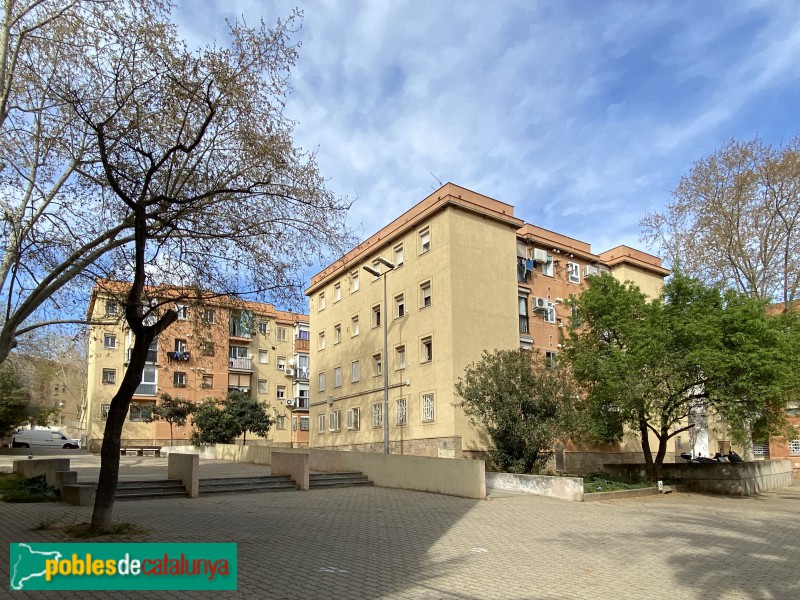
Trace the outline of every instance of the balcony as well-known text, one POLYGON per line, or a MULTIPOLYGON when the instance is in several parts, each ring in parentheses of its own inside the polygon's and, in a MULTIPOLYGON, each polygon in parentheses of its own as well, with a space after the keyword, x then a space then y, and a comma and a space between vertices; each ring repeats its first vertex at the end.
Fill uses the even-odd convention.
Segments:
POLYGON ((309 374, 310 369, 308 368, 297 367, 294 371, 295 373, 295 378, 298 380, 308 380, 310 373, 309 374))
POLYGON ((239 371, 252 371, 252 358, 229 358, 229 369, 239 371))
MULTIPOLYGON (((157 364, 158 353, 157 349, 148 349, 147 354, 146 363, 151 364, 157 364)), ((132 352, 132 347, 127 350, 126 360, 126 364, 130 363, 131 354, 132 352)))
POLYGON ((157 383, 140 383, 133 395, 144 396, 156 396, 157 390, 157 383))
POLYGON ((298 351, 306 351, 306 352, 310 350, 310 340, 297 338, 295 340, 295 350, 298 351))
POLYGON ((190 360, 190 353, 183 351, 177 351, 173 352, 167 352, 167 357, 170 362, 175 361, 182 362, 186 362, 190 360))
POLYGON ((250 395, 251 393, 252 388, 248 386, 230 386, 229 384, 228 388, 228 392, 237 391, 250 395))
POLYGON ((302 409, 309 410, 309 396, 301 396, 299 397, 295 397, 294 402, 294 409, 302 409))

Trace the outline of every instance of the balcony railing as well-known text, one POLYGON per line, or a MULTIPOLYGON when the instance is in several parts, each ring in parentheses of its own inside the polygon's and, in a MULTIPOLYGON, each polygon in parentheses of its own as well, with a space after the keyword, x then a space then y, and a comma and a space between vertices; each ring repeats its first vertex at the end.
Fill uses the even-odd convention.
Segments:
POLYGON ((170 361, 186 362, 190 360, 190 353, 185 351, 176 351, 172 352, 166 352, 167 356, 170 361))
POLYGON ((309 368, 296 367, 295 370, 295 378, 299 380, 308 380, 310 375, 309 368))
POLYGON ((157 383, 140 383, 133 395, 148 396, 155 396, 157 391, 157 383))
POLYGON ((242 392, 246 394, 250 394, 252 389, 251 387, 247 386, 230 386, 229 384, 228 389, 229 392, 234 391, 238 391, 242 392))
POLYGON ((252 371, 252 358, 229 358, 229 369, 245 371, 252 371))
POLYGON ((310 342, 308 339, 304 339, 296 338, 295 343, 295 351, 310 351, 310 342))
POLYGON ((294 407, 297 409, 309 409, 309 397, 295 397, 294 402, 294 407))

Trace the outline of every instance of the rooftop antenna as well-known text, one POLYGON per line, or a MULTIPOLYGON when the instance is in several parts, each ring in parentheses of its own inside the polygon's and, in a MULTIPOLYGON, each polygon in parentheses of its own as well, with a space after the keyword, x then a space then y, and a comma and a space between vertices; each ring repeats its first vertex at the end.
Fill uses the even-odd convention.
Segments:
POLYGON ((429 171, 429 172, 432 176, 438 183, 441 188, 443 185, 441 181, 432 171, 429 171))

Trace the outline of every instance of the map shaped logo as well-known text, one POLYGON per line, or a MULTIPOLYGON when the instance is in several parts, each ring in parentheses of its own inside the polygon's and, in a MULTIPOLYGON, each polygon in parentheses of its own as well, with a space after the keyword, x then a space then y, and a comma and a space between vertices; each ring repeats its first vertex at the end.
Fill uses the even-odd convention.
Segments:
POLYGON ((45 564, 47 560, 59 560, 63 557, 59 551, 42 551, 34 550, 30 544, 22 543, 11 544, 10 590, 16 590, 31 589, 25 587, 30 580, 39 578, 44 579, 46 571, 45 564))

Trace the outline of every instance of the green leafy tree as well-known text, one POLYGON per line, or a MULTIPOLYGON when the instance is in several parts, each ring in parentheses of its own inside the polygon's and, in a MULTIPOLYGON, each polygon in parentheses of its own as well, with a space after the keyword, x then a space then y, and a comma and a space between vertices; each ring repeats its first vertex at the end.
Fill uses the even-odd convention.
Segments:
POLYGON ((576 390, 567 373, 546 364, 542 356, 524 350, 498 350, 491 353, 484 351, 480 361, 468 365, 455 387, 456 394, 462 399, 459 405, 475 424, 485 427, 493 445, 491 456, 495 467, 504 472, 533 473, 540 469, 549 457, 549 451, 565 431, 571 406, 576 396, 576 390))
POLYGON ((175 398, 164 392, 160 397, 160 401, 156 406, 152 407, 149 414, 144 421, 151 422, 160 420, 168 423, 170 427, 170 446, 172 446, 174 441, 173 430, 174 425, 184 426, 188 418, 196 409, 196 405, 192 402, 188 400, 180 398, 175 398))
POLYGON ((575 378, 585 387, 579 409, 581 430, 597 442, 613 442, 621 438, 625 426, 639 434, 649 479, 659 479, 669 439, 693 427, 688 418, 691 412, 699 407, 712 409, 728 421, 742 437, 748 424, 758 417, 768 420, 767 429, 777 431, 782 426, 781 409, 792 386, 792 377, 785 375, 789 360, 781 351, 789 338, 774 319, 766 315, 763 302, 731 290, 726 293, 677 272, 666 285, 661 298, 650 302, 634 284, 620 282, 608 274, 589 278, 590 288, 573 301, 584 327, 571 331, 563 355, 571 364, 575 378), (651 433, 656 441, 656 448, 651 447, 651 433))
POLYGON ((28 421, 29 417, 28 409, 31 401, 30 394, 21 384, 18 376, 13 366, 7 363, 0 363, 0 436, 4 435, 28 421))
POLYGON ((239 436, 243 434, 243 446, 246 442, 246 433, 251 432, 265 437, 272 423, 265 406, 244 392, 232 391, 224 401, 211 400, 201 403, 193 417, 193 423, 196 429, 192 434, 192 442, 197 445, 207 445, 219 443, 230 443, 239 436))

